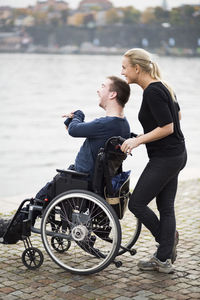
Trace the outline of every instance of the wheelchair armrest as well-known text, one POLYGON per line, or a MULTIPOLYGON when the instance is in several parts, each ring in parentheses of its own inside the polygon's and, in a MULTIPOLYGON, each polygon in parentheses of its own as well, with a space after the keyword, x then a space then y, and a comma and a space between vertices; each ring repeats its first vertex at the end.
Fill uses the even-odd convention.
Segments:
POLYGON ((57 169, 56 170, 57 172, 71 175, 84 177, 89 177, 89 174, 88 173, 76 172, 78 171, 67 169, 69 170, 57 169))

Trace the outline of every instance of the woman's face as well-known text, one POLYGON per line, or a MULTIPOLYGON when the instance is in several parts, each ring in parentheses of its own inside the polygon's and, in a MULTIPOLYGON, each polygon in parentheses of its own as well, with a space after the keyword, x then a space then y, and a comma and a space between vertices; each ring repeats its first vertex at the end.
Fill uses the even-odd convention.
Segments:
POLYGON ((137 68, 136 66, 132 66, 130 63, 130 62, 129 58, 124 56, 122 62, 122 69, 121 74, 125 76, 126 79, 128 84, 135 83, 136 83, 137 79, 137 68))

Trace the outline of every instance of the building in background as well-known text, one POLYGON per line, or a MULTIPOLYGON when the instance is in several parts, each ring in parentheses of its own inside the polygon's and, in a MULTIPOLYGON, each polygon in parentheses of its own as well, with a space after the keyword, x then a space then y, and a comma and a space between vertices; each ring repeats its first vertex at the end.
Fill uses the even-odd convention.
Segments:
POLYGON ((103 10, 107 10, 113 7, 112 3, 110 1, 106 0, 82 0, 79 5, 78 10, 85 12, 87 12, 93 10, 98 10, 96 11, 103 10))
POLYGON ((167 0, 162 0, 162 6, 163 10, 168 10, 168 7, 167 0))
POLYGON ((43 1, 39 0, 38 2, 37 0, 37 3, 34 8, 35 11, 48 11, 50 7, 52 9, 53 9, 57 11, 61 11, 64 10, 69 9, 69 6, 67 2, 62 0, 49 0, 43 1))

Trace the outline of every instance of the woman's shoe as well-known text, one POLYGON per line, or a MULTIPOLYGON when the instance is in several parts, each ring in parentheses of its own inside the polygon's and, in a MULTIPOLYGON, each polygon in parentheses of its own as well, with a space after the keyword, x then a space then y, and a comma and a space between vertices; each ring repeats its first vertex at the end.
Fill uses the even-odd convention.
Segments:
POLYGON ((170 274, 174 272, 174 270, 170 259, 168 259, 164 262, 160 261, 159 259, 154 256, 148 261, 139 261, 138 265, 137 265, 140 270, 149 271, 158 271, 158 272, 170 274))

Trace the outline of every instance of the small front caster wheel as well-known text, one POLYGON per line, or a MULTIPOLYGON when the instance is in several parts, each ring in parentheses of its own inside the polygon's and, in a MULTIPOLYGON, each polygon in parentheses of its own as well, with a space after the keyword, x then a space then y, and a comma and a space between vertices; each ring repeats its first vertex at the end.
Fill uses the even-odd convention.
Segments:
POLYGON ((63 253, 69 249, 71 245, 71 241, 65 240, 64 239, 57 236, 53 236, 55 237, 52 237, 51 242, 52 247, 58 252, 61 253, 63 253))
POLYGON ((134 249, 133 249, 129 251, 131 252, 130 253, 132 256, 136 254, 138 252, 134 249))
POLYGON ((33 247, 28 247, 30 248, 25 249, 22 255, 22 261, 23 263, 28 269, 33 270, 37 269, 38 268, 43 264, 44 258, 44 257, 41 251, 37 248, 33 247))
POLYGON ((120 268, 122 266, 122 262, 120 261, 114 261, 115 266, 118 268, 120 268))

